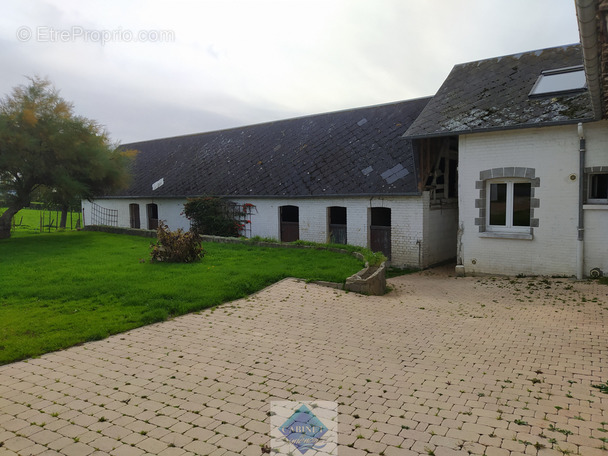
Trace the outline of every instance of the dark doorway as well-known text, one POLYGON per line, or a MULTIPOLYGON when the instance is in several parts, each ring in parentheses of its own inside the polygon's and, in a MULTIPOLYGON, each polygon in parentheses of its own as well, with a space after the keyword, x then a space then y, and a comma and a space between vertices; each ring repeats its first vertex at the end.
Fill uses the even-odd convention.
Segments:
POLYGON ((296 206, 288 205, 279 207, 280 213, 280 240, 283 242, 292 242, 299 239, 299 208, 296 206))
POLYGON ((389 259, 391 258, 391 208, 371 208, 370 240, 370 249, 375 252, 380 251, 389 259))
POLYGON ((140 227, 140 211, 139 204, 138 204, 133 203, 129 205, 130 223, 130 227, 135 229, 139 229, 140 227))
POLYGON ((329 242, 339 244, 347 244, 347 211, 346 207, 333 206, 328 208, 329 232, 329 242))
POLYGON ((148 229, 152 230, 156 230, 158 227, 158 208, 157 204, 152 203, 147 205, 148 228, 148 229))

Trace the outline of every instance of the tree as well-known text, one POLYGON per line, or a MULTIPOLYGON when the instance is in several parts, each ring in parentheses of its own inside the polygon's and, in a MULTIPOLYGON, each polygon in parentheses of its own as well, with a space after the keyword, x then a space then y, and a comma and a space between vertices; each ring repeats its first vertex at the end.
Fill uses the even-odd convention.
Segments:
POLYGON ((106 132, 94 121, 74 114, 73 105, 63 99, 48 80, 34 77, 29 84, 16 87, 11 94, 0 101, 0 194, 4 194, 9 208, 0 216, 0 239, 10 237, 10 228, 13 216, 21 209, 29 205, 34 192, 39 189, 57 194, 61 202, 74 198, 83 199, 111 192, 128 184, 128 162, 135 152, 119 150, 117 146, 111 144, 106 132))

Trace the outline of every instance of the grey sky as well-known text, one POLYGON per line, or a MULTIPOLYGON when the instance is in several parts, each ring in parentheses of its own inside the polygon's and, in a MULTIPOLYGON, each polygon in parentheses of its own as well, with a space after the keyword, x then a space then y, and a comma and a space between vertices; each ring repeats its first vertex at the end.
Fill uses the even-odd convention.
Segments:
POLYGON ((433 95, 455 64, 508 54, 579 42, 573 0, 221 0, 175 1, 4 0, 0 24, 0 94, 7 95, 14 86, 28 82, 25 77, 35 75, 48 77, 67 100, 74 102, 76 111, 105 125, 112 138, 120 143, 193 133, 316 113, 433 95))

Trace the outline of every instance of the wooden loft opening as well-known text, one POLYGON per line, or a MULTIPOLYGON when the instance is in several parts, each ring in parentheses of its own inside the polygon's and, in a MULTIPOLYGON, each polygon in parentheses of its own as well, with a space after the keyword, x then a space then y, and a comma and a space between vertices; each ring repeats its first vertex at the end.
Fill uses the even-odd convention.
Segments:
POLYGON ((418 191, 429 191, 432 205, 437 204, 456 203, 458 195, 458 136, 447 136, 436 138, 425 138, 415 140, 415 148, 417 155, 419 173, 418 182, 418 191))

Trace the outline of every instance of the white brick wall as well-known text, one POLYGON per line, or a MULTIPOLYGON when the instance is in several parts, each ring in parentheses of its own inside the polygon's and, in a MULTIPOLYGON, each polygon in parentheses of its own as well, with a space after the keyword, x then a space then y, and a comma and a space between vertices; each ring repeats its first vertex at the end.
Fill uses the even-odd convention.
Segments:
MULTIPOLYGON (((332 206, 342 206, 347 208, 347 240, 350 245, 369 246, 369 235, 370 211, 372 207, 384 207, 391 208, 391 216, 392 264, 397 266, 424 267, 455 256, 455 236, 456 214, 452 211, 432 211, 429 216, 428 194, 424 193, 423 197, 396 197, 304 198, 300 199, 274 198, 247 198, 236 202, 254 204, 257 210, 251 216, 251 235, 279 239, 280 235, 279 214, 279 207, 285 205, 295 205, 299 207, 300 239, 322 243, 328 242, 328 208, 332 206), (428 242, 424 241, 425 225, 428 238, 428 242), (433 248, 431 242, 438 242, 433 248), (423 261, 419 265, 419 258, 423 261)), ((140 207, 141 228, 147 228, 146 203, 157 203, 160 219, 166 221, 170 229, 189 228, 189 221, 181 215, 185 201, 181 199, 107 199, 95 201, 101 206, 119 210, 119 226, 129 227, 129 203, 137 202, 140 207)), ((85 224, 91 224, 91 204, 85 201, 83 205, 85 216, 85 224)))
MULTIPOLYGON (((464 265, 466 273, 537 274, 550 275, 555 274, 576 275, 578 207, 579 140, 576 125, 518 130, 460 136, 459 152, 459 190, 460 222, 464 225, 463 242, 464 265), (540 181, 534 196, 540 200, 540 207, 534 210, 534 217, 539 219, 539 227, 534 228, 534 240, 525 240, 483 238, 479 236, 479 227, 474 223, 479 214, 474 202, 480 195, 474 184, 480 179, 480 171, 503 167, 521 167, 534 168, 540 181), (578 176, 573 182, 569 177, 572 173, 578 176)), ((608 131, 606 122, 585 125, 588 152, 587 166, 608 165, 608 131)), ((606 210, 600 216, 585 214, 589 234, 585 251, 588 264, 593 253, 608 241, 606 210)))
POLYGON ((458 208, 455 204, 447 207, 434 207, 427 211, 428 215, 428 222, 425 222, 424 248, 425 256, 425 267, 439 263, 456 257, 457 249, 458 213, 458 208))
MULTIPOLYGON (((102 199, 94 200, 95 203, 105 208, 118 210, 118 226, 123 227, 130 227, 129 203, 134 203, 139 204, 141 229, 147 229, 147 204, 157 204, 158 207, 159 219, 167 221, 170 229, 173 230, 180 228, 188 230, 190 226, 189 221, 181 215, 185 201, 184 199, 163 199, 102 199)), ((83 199, 82 206, 84 217, 84 224, 88 225, 92 224, 91 203, 83 199)))
POLYGON ((350 245, 369 246, 369 232, 370 208, 375 207, 384 207, 391 208, 392 226, 391 232, 393 264, 403 266, 418 266, 418 249, 415 241, 422 238, 422 201, 420 197, 388 197, 380 198, 355 197, 343 198, 263 199, 252 198, 238 202, 248 202, 256 205, 257 213, 252 216, 252 236, 280 238, 279 207, 285 205, 294 205, 299 207, 299 235, 301 240, 323 243, 328 242, 328 208, 332 206, 347 207, 347 240, 350 245))
MULTIPOLYGON (((585 206, 586 208, 584 212, 585 220, 585 261, 584 270, 587 275, 592 268, 598 267, 603 271, 605 275, 608 275, 608 205, 585 206)), ((608 167, 608 120, 591 124, 584 124, 585 132, 587 153, 585 166, 590 167, 599 166, 608 167)))

